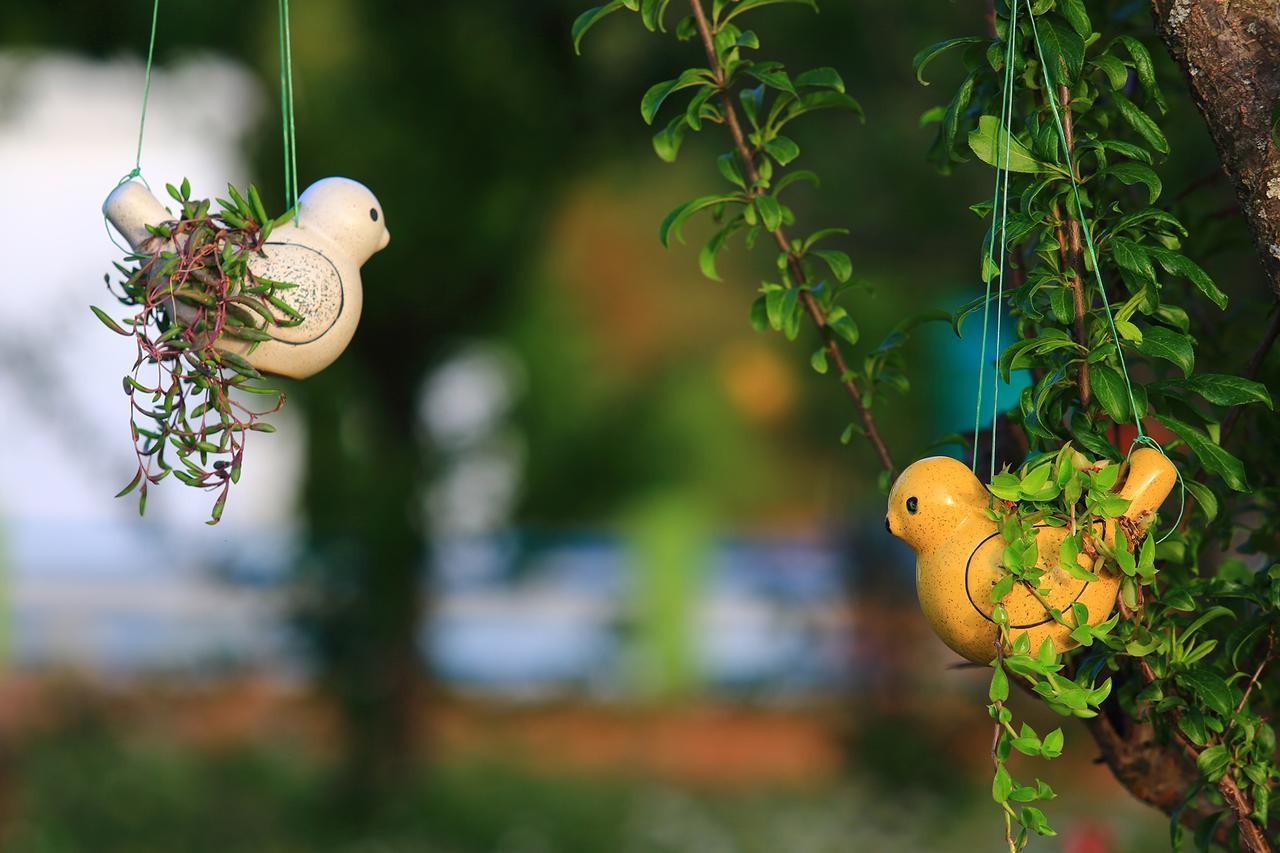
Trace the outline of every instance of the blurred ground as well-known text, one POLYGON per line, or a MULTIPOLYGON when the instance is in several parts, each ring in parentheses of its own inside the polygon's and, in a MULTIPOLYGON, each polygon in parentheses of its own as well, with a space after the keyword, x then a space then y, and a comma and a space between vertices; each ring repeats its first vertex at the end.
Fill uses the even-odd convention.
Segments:
MULTIPOLYGON (((675 711, 560 703, 513 707, 450 698, 424 710, 434 762, 369 824, 351 825, 323 786, 330 726, 324 707, 315 700, 262 682, 222 683, 215 688, 178 690, 159 684, 111 692, 66 679, 9 683, 4 690, 3 739, 12 746, 6 764, 23 782, 5 790, 9 822, 4 849, 19 851, 305 850, 576 851, 827 851, 988 849, 995 824, 982 779, 986 757, 969 747, 990 735, 965 702, 957 700, 853 721, 844 706, 775 709, 706 704, 675 711)), ((1055 808, 1063 838, 1032 849, 1167 850, 1164 820, 1125 798, 1107 772, 1079 752, 1056 764, 1048 778, 1064 795, 1055 808)))

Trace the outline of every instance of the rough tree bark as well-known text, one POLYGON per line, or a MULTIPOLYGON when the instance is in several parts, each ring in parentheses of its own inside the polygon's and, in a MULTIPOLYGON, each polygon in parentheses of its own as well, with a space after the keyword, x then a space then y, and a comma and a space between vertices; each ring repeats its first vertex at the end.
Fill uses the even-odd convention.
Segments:
POLYGON ((1202 113, 1226 171, 1234 183, 1241 209, 1253 233, 1262 265, 1274 291, 1280 297, 1280 148, 1271 137, 1271 115, 1280 99, 1280 0, 1151 0, 1158 31, 1173 58, 1186 74, 1193 102, 1202 113))

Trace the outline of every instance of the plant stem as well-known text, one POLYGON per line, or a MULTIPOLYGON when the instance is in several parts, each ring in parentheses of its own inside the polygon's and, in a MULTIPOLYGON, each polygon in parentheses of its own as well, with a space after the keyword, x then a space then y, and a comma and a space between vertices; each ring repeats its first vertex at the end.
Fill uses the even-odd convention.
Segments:
MULTIPOLYGON (((1073 294, 1074 312, 1074 330, 1076 342, 1084 347, 1088 346, 1085 330, 1085 315, 1087 311, 1082 280, 1079 272, 1082 253, 1081 225, 1068 211, 1060 218, 1066 227, 1059 225, 1056 231, 1061 269, 1073 294)), ((1058 94, 1064 132, 1064 143, 1067 166, 1074 174, 1074 140, 1072 114, 1070 107, 1070 95, 1066 86, 1061 86, 1058 94)), ((1088 362, 1082 359, 1077 371, 1078 394, 1082 407, 1087 407, 1091 397, 1091 391, 1088 362)))
MULTIPOLYGON (((827 325, 826 315, 805 286, 806 278, 798 257, 792 250, 783 229, 780 225, 771 232, 781 251, 787 256, 789 269, 799 291, 799 298, 823 339, 824 348, 839 374, 841 383, 858 411, 866 437, 873 447, 883 468, 891 474, 896 470, 888 449, 879 432, 874 418, 865 402, 861 391, 853 380, 838 341, 827 325)), ((706 53, 709 66, 718 87, 724 112, 725 123, 729 130, 749 184, 748 194, 753 198, 760 194, 758 175, 753 156, 737 116, 724 72, 715 51, 713 34, 700 0, 690 0, 690 6, 706 53)))

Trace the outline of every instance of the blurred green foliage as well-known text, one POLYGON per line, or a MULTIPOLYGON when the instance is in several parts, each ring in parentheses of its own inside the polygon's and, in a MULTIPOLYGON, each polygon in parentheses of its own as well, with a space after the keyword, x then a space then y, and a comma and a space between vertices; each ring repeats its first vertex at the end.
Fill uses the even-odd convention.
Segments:
MULTIPOLYGON (((11 853, 141 853, 254 851, 258 853, 355 853, 359 851, 466 853, 707 853, 843 853, 850 850, 932 850, 953 853, 982 848, 991 828, 983 804, 985 784, 968 784, 939 753, 946 745, 919 734, 906 739, 919 745, 911 765, 882 761, 886 734, 902 731, 891 723, 867 732, 877 739, 867 747, 882 755, 848 781, 797 787, 754 785, 711 788, 665 781, 623 771, 591 774, 533 769, 509 759, 455 759, 416 773, 391 795, 375 820, 356 824, 333 805, 324 783, 326 764, 285 744, 196 750, 113 729, 91 715, 28 741, 9 764, 23 779, 16 818, 6 825, 0 843, 11 853)), ((1130 812, 1096 821, 1097 801, 1086 792, 1068 790, 1063 808, 1081 828, 1068 835, 1100 831, 1134 851, 1165 849, 1160 825, 1130 812)))

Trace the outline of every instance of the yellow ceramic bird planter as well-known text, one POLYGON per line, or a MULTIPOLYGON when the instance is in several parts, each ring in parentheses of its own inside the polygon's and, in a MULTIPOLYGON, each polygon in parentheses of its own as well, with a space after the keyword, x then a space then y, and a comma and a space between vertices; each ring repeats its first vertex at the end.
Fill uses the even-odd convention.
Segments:
MULTIPOLYGON (((972 662, 987 664, 993 659, 999 630, 993 619, 992 590, 1005 573, 1001 567, 1006 543, 987 511, 990 493, 964 463, 948 457, 932 457, 915 462, 900 475, 890 491, 886 524, 890 532, 910 546, 917 555, 917 591, 922 611, 938 636, 952 649, 972 662)), ((1068 627, 1053 621, 1045 605, 1065 611, 1078 602, 1088 608, 1088 623, 1095 626, 1108 618, 1114 607, 1121 577, 1104 569, 1095 582, 1074 577, 1058 565, 1059 548, 1068 528, 1042 525, 1037 527, 1038 565, 1044 571, 1039 590, 1047 590, 1043 603, 1032 590, 1017 584, 1003 599, 1012 636, 1027 632, 1034 650, 1048 637, 1060 652, 1075 645, 1068 627)), ((1121 518, 1096 521, 1101 541, 1114 547, 1116 522, 1123 518, 1133 530, 1147 527, 1176 482, 1177 472, 1163 453, 1142 447, 1130 457, 1128 474, 1117 493, 1130 504, 1121 518)), ((1084 570, 1091 571, 1095 560, 1082 552, 1078 561, 1084 570)))

